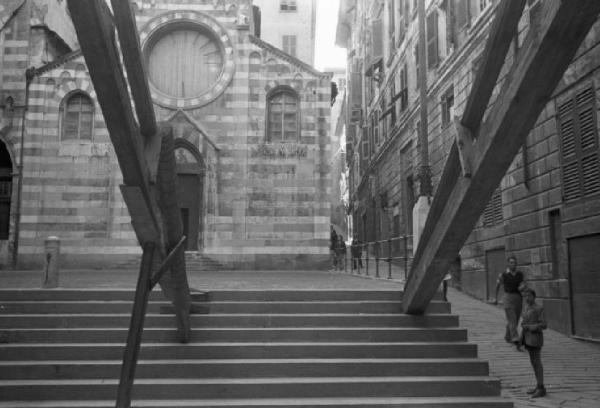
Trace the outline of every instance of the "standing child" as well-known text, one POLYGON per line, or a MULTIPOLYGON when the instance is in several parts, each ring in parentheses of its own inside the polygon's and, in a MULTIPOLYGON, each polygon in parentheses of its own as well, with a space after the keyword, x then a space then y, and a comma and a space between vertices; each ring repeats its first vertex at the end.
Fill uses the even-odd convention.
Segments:
POLYGON ((543 307, 535 302, 536 292, 532 289, 527 288, 524 292, 525 302, 525 310, 523 311, 521 324, 522 332, 522 342, 529 354, 531 363, 533 368, 537 383, 536 387, 527 391, 528 394, 532 394, 532 398, 542 397, 546 395, 546 390, 544 386, 543 369, 541 358, 541 349, 543 345, 543 330, 547 328, 547 324, 545 320, 544 311, 543 307))

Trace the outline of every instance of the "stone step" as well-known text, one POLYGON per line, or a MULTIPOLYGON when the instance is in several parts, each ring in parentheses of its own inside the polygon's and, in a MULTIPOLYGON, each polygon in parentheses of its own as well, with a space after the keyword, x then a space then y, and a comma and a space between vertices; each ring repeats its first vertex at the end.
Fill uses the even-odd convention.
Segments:
MULTIPOLYGON (((433 342, 437 341, 450 342, 458 342, 467 340, 466 330, 457 328, 413 328, 359 327, 335 328, 310 327, 300 327, 296 328, 193 328, 190 341, 205 342, 361 342, 371 341, 378 342, 399 342, 416 341, 433 342)), ((128 329, 124 328, 73 328, 41 329, 0 329, 0 343, 87 343, 126 342, 128 329)), ((142 339, 143 342, 177 342, 175 327, 170 328, 145 328, 142 339)))
MULTIPOLYGON (((392 397, 420 397, 426 395, 430 397, 500 396, 500 385, 499 380, 484 376, 452 376, 418 377, 318 377, 215 379, 137 379, 134 384, 131 398, 158 399, 170 400, 178 396, 188 399, 243 398, 301 398, 309 395, 313 398, 392 397)), ((105 399, 113 398, 116 394, 118 380, 100 379, 69 379, 67 380, 28 380, 0 381, 0 400, 29 400, 33 394, 39 400, 56 400, 68 395, 70 400, 105 399)))
MULTIPOLYGON (((398 359, 383 358, 379 359, 257 359, 203 360, 184 359, 180 360, 139 360, 136 370, 136 378, 236 378, 299 377, 384 376, 466 376, 484 376, 489 374, 487 362, 472 358, 462 359, 398 359)), ((119 378, 122 360, 48 360, 38 361, 0 362, 0 379, 54 379, 119 378)))
MULTIPOLYGON (((436 397, 374 398, 354 397, 352 398, 290 398, 268 399, 254 399, 248 400, 244 399, 182 400, 136 400, 132 402, 132 408, 221 408, 225 407, 236 408, 338 408, 513 408, 512 403, 500 397, 436 397)), ((114 408, 115 404, 114 400, 72 401, 56 400, 58 401, 14 401, 0 402, 0 408, 114 408)))
MULTIPOLYGON (((139 359, 230 359, 249 358, 253 359, 264 358, 452 358, 477 358, 477 345, 467 343, 445 342, 384 342, 380 343, 372 342, 342 342, 310 343, 274 342, 272 343, 192 343, 183 345, 176 343, 143 343, 140 350, 139 359)), ((90 360, 111 360, 123 358, 124 344, 108 343, 97 343, 93 344, 77 343, 28 344, 0 344, 0 361, 41 360, 71 360, 75 359, 90 360)))
MULTIPOLYGON (((319 290, 312 289, 310 290, 226 290, 192 291, 192 299, 197 302, 206 300, 217 301, 331 301, 341 300, 352 301, 376 300, 402 301, 402 291, 380 290, 333 290, 329 289, 319 290)), ((132 289, 64 289, 0 289, 0 301, 27 301, 50 300, 73 301, 79 300, 84 301, 103 300, 107 301, 114 300, 132 300, 136 292, 132 289)), ((159 288, 151 291, 150 300, 165 300, 159 288)))
MULTIPOLYGON (((191 321, 192 327, 237 327, 241 328, 256 327, 300 327, 304 326, 313 327, 458 327, 458 317, 450 314, 428 314, 422 315, 388 314, 320 314, 231 314, 191 315, 191 321)), ((92 327, 101 328, 128 327, 131 316, 125 312, 121 314, 30 314, 25 318, 19 314, 0 314, 0 328, 61 328, 92 327)), ((149 313, 145 319, 145 328, 160 327, 174 327, 174 315, 149 313)))
MULTIPOLYGON (((212 314, 234 314, 238 313, 255 314, 273 313, 278 314, 329 313, 402 313, 402 302, 394 301, 294 301, 287 302, 279 301, 256 302, 237 301, 213 301, 201 303, 194 303, 193 313, 212 314)), ((0 314, 33 314, 40 313, 49 314, 104 313, 130 313, 134 303, 130 301, 57 301, 45 300, 43 301, 0 301, 0 314)), ((171 313, 173 309, 169 302, 154 302, 148 304, 147 313, 171 313)), ((426 313, 450 313, 450 305, 446 302, 432 302, 426 309, 426 313)))

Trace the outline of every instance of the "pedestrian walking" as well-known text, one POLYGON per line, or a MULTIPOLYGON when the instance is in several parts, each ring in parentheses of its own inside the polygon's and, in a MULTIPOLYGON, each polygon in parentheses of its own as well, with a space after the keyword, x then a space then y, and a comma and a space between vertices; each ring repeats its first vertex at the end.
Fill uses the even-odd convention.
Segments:
POLYGON ((347 250, 343 235, 339 234, 337 237, 336 253, 337 259, 337 266, 339 270, 345 270, 345 261, 347 250))
POLYGON ((336 270, 337 260, 336 250, 337 240, 337 234, 335 230, 333 225, 331 223, 330 228, 330 245, 329 247, 332 265, 332 270, 336 270))
POLYGON ((363 269, 362 258, 362 249, 360 241, 357 236, 354 236, 351 245, 352 267, 353 270, 355 270, 358 268, 359 272, 362 267, 363 269))
POLYGON ((541 359, 541 349, 544 341, 543 330, 547 328, 543 307, 536 303, 536 292, 532 289, 524 289, 525 307, 522 316, 522 321, 521 325, 522 333, 521 341, 528 352, 536 380, 536 386, 526 392, 534 398, 542 397, 546 395, 546 390, 544 384, 543 367, 541 359))
POLYGON ((504 306, 507 322, 505 336, 505 340, 509 343, 513 343, 518 351, 522 351, 518 330, 518 322, 521 315, 523 301, 521 292, 524 288, 524 276, 522 272, 517 269, 517 259, 512 255, 507 261, 508 265, 507 269, 498 276, 496 287, 494 304, 498 304, 498 292, 501 284, 504 290, 504 306))

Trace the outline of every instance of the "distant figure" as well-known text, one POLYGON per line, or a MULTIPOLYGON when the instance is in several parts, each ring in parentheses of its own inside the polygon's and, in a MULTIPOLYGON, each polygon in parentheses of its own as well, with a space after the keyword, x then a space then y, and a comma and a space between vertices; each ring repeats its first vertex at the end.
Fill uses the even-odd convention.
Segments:
POLYGON ((352 267, 353 271, 354 270, 358 268, 359 270, 363 267, 362 262, 362 249, 361 244, 357 236, 354 236, 351 245, 352 267))
POLYGON ((337 261, 336 251, 337 239, 337 234, 333 226, 334 225, 330 225, 330 246, 329 246, 332 265, 332 269, 334 270, 336 269, 337 261))
POLYGON ((345 259, 347 251, 346 246, 343 235, 339 234, 337 237, 336 252, 337 262, 337 266, 339 270, 344 270, 345 268, 345 259))
POLYGON ((448 301, 447 294, 448 287, 449 281, 453 279, 453 275, 457 275, 460 270, 461 266, 461 257, 459 254, 455 259, 446 275, 444 276, 442 284, 443 300, 447 302, 448 301))
POLYGON ((448 301, 447 294, 448 287, 448 283, 452 278, 451 273, 449 272, 444 276, 442 284, 443 294, 443 299, 446 303, 448 301))
POLYGON ((543 330, 547 328, 543 307, 535 302, 536 292, 532 289, 525 289, 524 296, 526 305, 522 315, 522 321, 521 325, 522 331, 522 343, 528 352, 530 357, 531 364, 533 368, 537 384, 536 387, 527 391, 528 394, 532 394, 532 398, 542 397, 546 395, 546 390, 544 385, 543 368, 541 358, 541 349, 543 345, 543 330))
POLYGON ((505 337, 506 341, 515 345, 518 351, 522 351, 518 331, 518 323, 522 308, 522 297, 521 292, 524 288, 524 277, 523 273, 517 270, 517 262, 516 257, 512 256, 507 259, 508 265, 507 270, 499 275, 496 286, 494 304, 498 303, 498 292, 501 284, 504 289, 504 306, 507 322, 505 337))

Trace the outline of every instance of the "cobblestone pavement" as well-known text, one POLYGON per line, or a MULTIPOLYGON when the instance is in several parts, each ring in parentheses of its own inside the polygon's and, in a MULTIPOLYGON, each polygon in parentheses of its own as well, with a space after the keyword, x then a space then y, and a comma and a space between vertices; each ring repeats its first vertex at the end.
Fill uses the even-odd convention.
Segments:
POLYGON ((460 326, 468 329, 469 341, 477 344, 480 358, 489 361, 491 374, 501 379, 504 395, 512 399, 516 408, 534 407, 545 408, 563 407, 572 408, 593 408, 600 407, 600 344, 577 340, 550 329, 545 330, 545 344, 542 350, 542 360, 544 367, 545 383, 548 394, 545 398, 532 399, 524 392, 536 384, 527 352, 518 352, 504 341, 504 310, 500 307, 488 304, 453 289, 449 289, 448 298, 452 305, 452 312, 459 315, 460 326))
MULTIPOLYGON (((504 341, 504 310, 500 307, 488 304, 451 288, 448 295, 454 313, 459 316, 461 327, 468 329, 469 341, 477 344, 480 358, 489 361, 491 375, 500 379, 503 387, 503 395, 513 401, 515 408, 600 408, 600 344, 576 340, 550 329, 545 331, 545 344, 542 353, 548 396, 532 400, 524 391, 536 384, 526 351, 519 353, 504 341)), ((376 279, 374 265, 370 265, 369 276, 362 270, 360 274, 338 271, 298 271, 292 272, 270 271, 228 271, 191 273, 189 278, 190 286, 197 290, 214 289, 341 289, 402 290, 404 269, 393 266, 390 280, 388 265, 382 262, 380 266, 380 278, 376 279)), ((138 271, 92 270, 67 270, 60 273, 60 287, 71 288, 135 288, 138 271)), ((39 288, 42 281, 42 272, 38 271, 0 271, 0 288, 39 288)))

